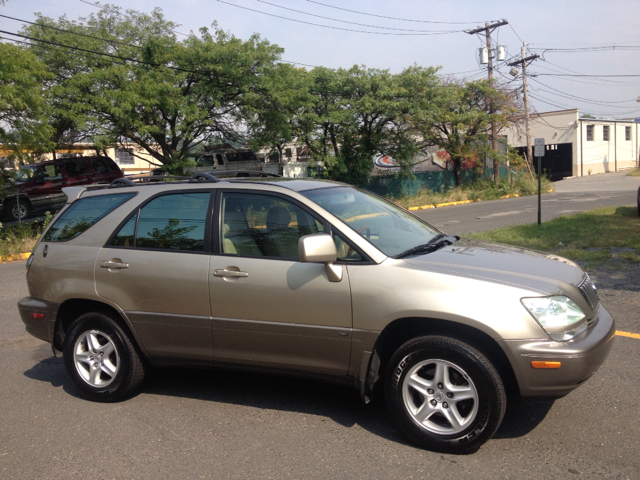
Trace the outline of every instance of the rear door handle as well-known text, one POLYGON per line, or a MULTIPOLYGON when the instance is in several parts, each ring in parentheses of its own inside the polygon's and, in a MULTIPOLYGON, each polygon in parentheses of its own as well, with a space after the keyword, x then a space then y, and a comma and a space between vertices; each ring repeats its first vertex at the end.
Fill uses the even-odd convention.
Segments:
POLYGON ((125 269, 129 267, 129 264, 125 263, 123 263, 118 259, 111 259, 113 260, 105 261, 100 263, 100 267, 105 268, 112 270, 125 269))
POLYGON ((215 269, 213 275, 217 277, 248 277, 249 273, 235 270, 229 270, 225 268, 225 269, 215 269))

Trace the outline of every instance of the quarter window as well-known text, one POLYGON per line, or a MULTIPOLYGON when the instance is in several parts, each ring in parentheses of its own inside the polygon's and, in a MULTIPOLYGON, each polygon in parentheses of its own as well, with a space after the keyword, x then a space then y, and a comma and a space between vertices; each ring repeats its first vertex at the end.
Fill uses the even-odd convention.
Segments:
POLYGON ((66 209, 49 229, 44 238, 45 241, 53 242, 70 240, 76 237, 88 229, 102 218, 134 196, 136 193, 124 193, 120 194, 104 195, 79 199, 66 209))
POLYGON ((125 223, 112 239, 109 245, 114 246, 176 251, 203 252, 205 243, 205 230, 210 194, 206 193, 182 193, 165 195, 154 199, 144 206, 125 223))

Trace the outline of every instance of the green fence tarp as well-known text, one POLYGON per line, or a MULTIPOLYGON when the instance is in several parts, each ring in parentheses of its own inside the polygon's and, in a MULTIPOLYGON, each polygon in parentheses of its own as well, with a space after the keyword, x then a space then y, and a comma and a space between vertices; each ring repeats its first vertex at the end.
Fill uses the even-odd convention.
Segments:
MULTIPOLYGON (((422 189, 428 189, 432 191, 438 192, 455 187, 455 173, 448 171, 436 171, 432 172, 417 172, 413 174, 415 178, 402 179, 398 176, 394 175, 376 176, 372 177, 367 187, 368 190, 382 196, 386 196, 397 197, 415 195, 422 189)), ((479 170, 470 170, 462 170, 462 177, 463 183, 470 183, 481 176, 488 179, 493 173, 493 169, 487 169, 481 174, 479 170)), ((513 169, 501 166, 500 171, 501 178, 506 179, 509 172, 513 172, 513 169)))

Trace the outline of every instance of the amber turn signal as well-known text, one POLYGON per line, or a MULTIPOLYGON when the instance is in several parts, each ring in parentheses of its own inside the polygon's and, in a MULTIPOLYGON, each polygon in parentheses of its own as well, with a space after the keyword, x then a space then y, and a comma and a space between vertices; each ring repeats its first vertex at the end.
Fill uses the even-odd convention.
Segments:
POLYGON ((540 369, 556 369, 561 367, 561 362, 555 361, 532 361, 531 364, 533 368, 540 369))

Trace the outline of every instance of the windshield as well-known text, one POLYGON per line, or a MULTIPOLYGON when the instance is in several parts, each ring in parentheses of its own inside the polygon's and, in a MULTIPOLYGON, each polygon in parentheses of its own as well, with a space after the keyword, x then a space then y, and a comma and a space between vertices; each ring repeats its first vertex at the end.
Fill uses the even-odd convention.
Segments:
POLYGON ((21 182, 25 182, 30 180, 34 175, 37 168, 37 166, 26 166, 21 168, 18 172, 16 176, 16 181, 21 182))
POLYGON ((300 192, 306 197, 315 202, 344 222, 388 256, 395 256, 412 248, 427 243, 437 235, 439 231, 395 205, 370 194, 351 187, 338 187, 300 192))

